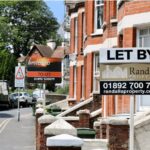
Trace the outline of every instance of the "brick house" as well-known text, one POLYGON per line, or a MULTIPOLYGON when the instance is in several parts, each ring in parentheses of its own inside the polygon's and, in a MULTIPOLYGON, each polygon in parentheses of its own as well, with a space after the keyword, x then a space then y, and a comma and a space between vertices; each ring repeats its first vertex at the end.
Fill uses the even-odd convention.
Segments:
MULTIPOLYGON (((100 48, 129 47, 150 47, 150 1, 132 0, 127 1, 121 0, 77 0, 73 1, 69 0, 65 0, 66 9, 68 14, 70 17, 70 75, 70 81, 69 100, 77 103, 81 101, 86 100, 93 96, 95 94, 99 95, 99 79, 100 75, 99 68, 99 52, 100 48)), ((113 96, 102 96, 102 117, 110 116, 118 114, 128 114, 130 109, 129 102, 130 96, 121 95, 117 95, 113 96)), ((150 98, 148 96, 137 95, 139 96, 135 96, 135 112, 142 110, 150 106, 150 102, 146 100, 150 98)))

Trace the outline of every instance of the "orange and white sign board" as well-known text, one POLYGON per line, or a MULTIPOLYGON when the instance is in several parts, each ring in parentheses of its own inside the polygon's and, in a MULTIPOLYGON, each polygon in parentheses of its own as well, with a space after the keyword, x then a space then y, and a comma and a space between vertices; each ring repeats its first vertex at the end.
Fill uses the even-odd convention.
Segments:
POLYGON ((25 85, 25 67, 23 66, 18 66, 16 67, 15 68, 15 87, 24 87, 25 85))

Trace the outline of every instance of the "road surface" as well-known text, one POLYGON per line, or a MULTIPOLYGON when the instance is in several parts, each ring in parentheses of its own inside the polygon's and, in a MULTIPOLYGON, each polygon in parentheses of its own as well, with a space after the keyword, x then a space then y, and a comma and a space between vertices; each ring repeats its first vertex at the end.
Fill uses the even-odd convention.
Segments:
POLYGON ((35 124, 34 116, 32 116, 32 109, 31 107, 29 108, 21 108, 20 111, 20 121, 18 121, 17 109, 15 109, 4 111, 0 111, 0 150, 35 150, 35 127, 34 122, 35 124))

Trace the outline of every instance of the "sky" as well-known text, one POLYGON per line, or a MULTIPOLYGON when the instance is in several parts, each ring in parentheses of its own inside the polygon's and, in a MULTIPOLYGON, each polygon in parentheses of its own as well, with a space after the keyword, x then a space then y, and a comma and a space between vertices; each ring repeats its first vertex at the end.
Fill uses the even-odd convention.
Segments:
POLYGON ((65 9, 64 8, 64 0, 43 0, 45 1, 47 5, 53 13, 55 17, 56 17, 58 22, 61 23, 63 22, 65 9))

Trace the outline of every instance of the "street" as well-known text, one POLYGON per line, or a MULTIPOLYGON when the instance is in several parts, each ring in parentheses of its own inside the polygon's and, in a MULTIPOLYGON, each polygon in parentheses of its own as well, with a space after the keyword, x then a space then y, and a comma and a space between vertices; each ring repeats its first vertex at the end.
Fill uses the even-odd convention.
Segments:
POLYGON ((20 111, 20 120, 18 123, 17 110, 18 109, 13 109, 2 111, 0 111, 0 146, 1 144, 0 150, 35 150, 35 135, 34 116, 32 116, 32 108, 30 107, 28 108, 21 108, 20 111))

